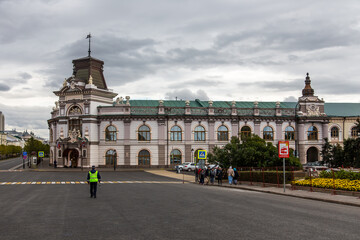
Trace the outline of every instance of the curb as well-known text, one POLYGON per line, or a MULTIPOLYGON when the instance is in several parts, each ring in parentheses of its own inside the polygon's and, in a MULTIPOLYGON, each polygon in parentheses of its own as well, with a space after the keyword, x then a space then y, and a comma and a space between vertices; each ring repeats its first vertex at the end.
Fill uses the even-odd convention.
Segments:
MULTIPOLYGON (((216 187, 221 187, 237 189, 241 189, 245 190, 258 192, 267 193, 284 196, 288 196, 290 197, 306 199, 311 200, 326 202, 344 205, 352 206, 356 207, 360 207, 360 201, 359 204, 347 202, 340 201, 328 199, 319 198, 306 196, 302 196, 294 195, 283 193, 275 192, 267 190, 256 189, 244 187, 238 186, 240 187, 235 187, 224 185, 221 186, 217 185, 207 185, 205 186, 216 187)), ((191 182, 194 184, 197 184, 193 182, 191 182)), ((296 191, 298 190, 293 190, 296 191)))

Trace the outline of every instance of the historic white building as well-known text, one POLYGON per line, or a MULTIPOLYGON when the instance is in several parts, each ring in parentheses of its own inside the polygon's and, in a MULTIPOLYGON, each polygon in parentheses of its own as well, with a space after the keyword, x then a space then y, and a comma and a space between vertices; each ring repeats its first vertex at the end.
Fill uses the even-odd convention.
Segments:
POLYGON ((65 80, 61 88, 53 93, 60 98, 55 104, 48 123, 50 132, 50 163, 57 161, 58 166, 69 166, 70 162, 72 166, 83 167, 95 166, 118 167, 164 167, 186 161, 196 161, 196 151, 202 149, 210 151, 215 145, 222 146, 229 142, 232 136, 242 137, 251 134, 255 134, 276 145, 279 140, 289 140, 292 148, 299 157, 302 163, 321 159, 320 152, 325 137, 335 143, 342 143, 345 138, 358 135, 354 128, 356 120, 360 114, 360 104, 346 103, 326 103, 314 95, 309 75, 307 74, 303 91, 297 102, 275 102, 201 101, 197 99, 193 101, 165 100, 130 100, 129 96, 122 98, 108 88, 103 73, 103 61, 94 58, 89 55, 88 57, 73 60, 73 75, 65 80))

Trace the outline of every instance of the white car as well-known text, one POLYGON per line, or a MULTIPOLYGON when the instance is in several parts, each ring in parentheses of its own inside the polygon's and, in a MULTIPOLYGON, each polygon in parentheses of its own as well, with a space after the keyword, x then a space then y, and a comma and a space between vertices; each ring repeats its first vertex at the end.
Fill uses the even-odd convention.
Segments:
POLYGON ((190 162, 184 162, 184 163, 174 166, 175 171, 177 166, 178 166, 181 172, 183 169, 183 168, 186 164, 190 164, 190 162))
POLYGON ((186 171, 194 171, 195 169, 195 163, 184 163, 183 166, 183 170, 186 171))

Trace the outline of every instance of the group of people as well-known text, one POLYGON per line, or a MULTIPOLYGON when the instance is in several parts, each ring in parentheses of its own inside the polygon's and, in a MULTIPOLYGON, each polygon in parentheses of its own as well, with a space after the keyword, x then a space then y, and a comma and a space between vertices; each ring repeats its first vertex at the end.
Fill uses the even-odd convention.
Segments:
MULTIPOLYGON (((224 173, 221 167, 219 166, 220 167, 208 168, 202 168, 204 169, 199 168, 194 170, 195 174, 196 181, 200 183, 201 185, 208 184, 214 184, 216 178, 218 182, 218 185, 222 185, 222 181, 224 173)), ((232 166, 230 166, 226 173, 227 173, 228 177, 229 184, 232 185, 232 184, 236 185, 239 177, 239 174, 236 168, 232 168, 232 166)))

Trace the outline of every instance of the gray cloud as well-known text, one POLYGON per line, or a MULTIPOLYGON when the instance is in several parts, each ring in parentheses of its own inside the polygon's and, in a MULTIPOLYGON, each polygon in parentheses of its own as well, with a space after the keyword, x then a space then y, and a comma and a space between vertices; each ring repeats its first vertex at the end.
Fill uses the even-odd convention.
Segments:
POLYGON ((171 92, 167 92, 165 95, 165 99, 173 100, 177 98, 177 99, 188 100, 193 100, 197 99, 204 100, 209 100, 209 98, 204 90, 198 90, 195 92, 190 91, 192 90, 186 89, 181 89, 179 90, 175 90, 171 92))
POLYGON ((32 77, 32 75, 28 73, 24 72, 20 72, 22 73, 19 73, 19 75, 22 79, 27 80, 31 79, 32 77))
MULTIPOLYGON (((6 125, 8 125, 18 129, 41 130, 43 131, 48 129, 47 122, 46 120, 50 118, 51 107, 36 106, 32 107, 26 106, 11 106, 0 104, 0 108, 5 116, 5 121, 6 125)), ((42 136, 45 137, 47 136, 42 136)))
POLYGON ((297 98, 293 96, 288 96, 290 97, 286 97, 284 100, 284 102, 296 102, 299 100, 297 98))
POLYGON ((279 91, 296 91, 300 90, 304 87, 305 83, 304 84, 305 79, 293 79, 295 80, 285 81, 263 81, 255 82, 239 83, 239 86, 244 86, 248 85, 251 86, 255 86, 259 88, 260 89, 274 90, 279 91))
POLYGON ((217 81, 205 79, 192 79, 194 80, 190 80, 182 82, 173 83, 168 86, 171 88, 181 88, 185 86, 200 86, 215 87, 223 83, 221 81, 217 81))
POLYGON ((10 89, 10 87, 2 83, 0 83, 0 91, 9 91, 10 89))

